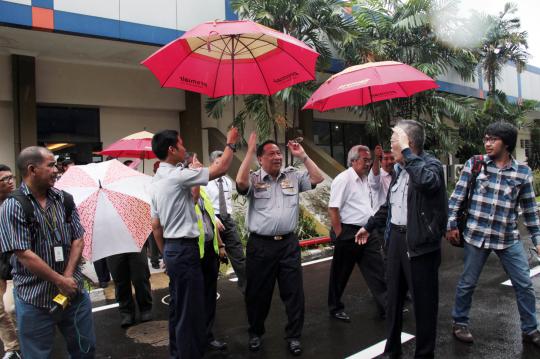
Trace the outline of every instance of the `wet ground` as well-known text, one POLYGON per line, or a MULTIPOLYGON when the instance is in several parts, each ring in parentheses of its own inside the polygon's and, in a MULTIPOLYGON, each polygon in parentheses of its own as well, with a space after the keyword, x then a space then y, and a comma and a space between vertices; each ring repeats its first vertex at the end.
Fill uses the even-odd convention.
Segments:
MULTIPOLYGON (((444 245, 443 260, 440 272, 440 308, 436 357, 441 358, 540 358, 540 350, 522 344, 518 313, 512 287, 500 284, 508 279, 494 254, 488 260, 474 297, 471 319, 471 330, 476 340, 472 346, 456 342, 451 335, 451 320, 450 315, 455 286, 462 268, 460 258, 461 250, 444 245)), ((306 302, 306 315, 302 341, 304 349, 303 358, 345 358, 351 356, 355 358, 370 358, 376 355, 378 347, 372 347, 384 340, 384 322, 378 318, 374 303, 358 270, 354 272, 344 296, 346 310, 353 320, 350 324, 342 323, 330 318, 326 306, 327 286, 330 261, 325 260, 304 266, 304 282, 306 302)), ((266 326, 267 332, 263 338, 263 347, 258 353, 250 353, 247 349, 247 324, 243 299, 235 283, 223 278, 218 283, 219 297, 214 334, 219 339, 225 340, 229 347, 225 352, 208 352, 205 358, 283 358, 292 357, 288 352, 283 338, 286 319, 283 306, 276 291, 271 311, 266 326)), ((126 331, 119 327, 119 315, 116 308, 106 309, 94 313, 97 342, 97 358, 167 358, 167 305, 162 300, 167 294, 167 290, 154 291, 154 322, 136 325, 126 331)), ((414 321, 411 307, 409 313, 405 314, 404 332, 414 335, 414 321)), ((404 358, 412 358, 414 351, 414 338, 403 344, 404 358)), ((540 274, 532 279, 537 295, 537 309, 540 314, 540 274)), ((54 358, 63 358, 62 341, 57 338, 54 358)), ((100 302, 93 305, 97 308, 111 303, 100 302)))

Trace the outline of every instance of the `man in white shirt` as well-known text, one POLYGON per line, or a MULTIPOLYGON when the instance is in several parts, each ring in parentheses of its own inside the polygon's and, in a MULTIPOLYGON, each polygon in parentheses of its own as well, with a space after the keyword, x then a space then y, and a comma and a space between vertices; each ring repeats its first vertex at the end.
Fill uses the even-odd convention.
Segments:
POLYGON ((395 159, 391 151, 387 150, 383 151, 382 146, 377 145, 374 150, 374 158, 373 165, 371 169, 369 179, 375 182, 378 182, 380 186, 375 199, 374 211, 376 212, 380 207, 380 206, 386 202, 387 195, 394 171, 395 159))
MULTIPOLYGON (((226 248, 227 257, 230 259, 232 266, 238 279, 238 286, 243 294, 245 291, 245 258, 244 249, 240 240, 236 226, 235 220, 232 216, 233 207, 232 206, 232 193, 234 186, 234 182, 226 175, 208 182, 206 187, 206 191, 211 199, 217 219, 216 224, 220 232, 220 236, 226 248)), ((210 155, 210 160, 212 164, 216 162, 223 155, 223 151, 213 151, 210 155)))
POLYGON ((332 183, 328 210, 332 227, 331 236, 334 242, 334 251, 330 274, 328 301, 330 316, 342 321, 350 322, 350 317, 344 312, 344 305, 341 298, 355 263, 357 264, 365 279, 375 299, 380 316, 384 318, 386 303, 386 288, 382 258, 379 252, 380 244, 376 241, 368 240, 365 244, 359 245, 355 243, 355 235, 358 230, 365 225, 370 217, 374 215, 375 203, 380 187, 380 183, 372 178, 374 174, 369 174, 371 161, 371 157, 369 147, 358 145, 351 148, 348 154, 348 169, 338 175, 332 183))

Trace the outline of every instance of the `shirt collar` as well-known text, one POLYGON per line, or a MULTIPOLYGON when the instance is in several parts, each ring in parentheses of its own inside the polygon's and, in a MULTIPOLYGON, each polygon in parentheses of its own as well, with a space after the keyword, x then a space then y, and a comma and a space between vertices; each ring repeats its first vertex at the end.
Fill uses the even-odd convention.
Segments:
MULTIPOLYGON (((52 200, 61 200, 60 194, 59 194, 58 190, 54 190, 53 188, 49 188, 47 191, 47 197, 52 200)), ((18 188, 22 191, 21 192, 27 196, 31 196, 31 197, 35 198, 32 193, 30 189, 24 181, 22 181, 20 187, 18 188)))
MULTIPOLYGON (((260 171, 260 175, 262 180, 264 180, 268 175, 271 179, 271 177, 261 166, 260 171)), ((284 175, 283 171, 284 170, 280 169, 280 172, 277 178, 278 179, 282 176, 284 175)))
MULTIPOLYGON (((510 159, 511 159, 510 165, 505 166, 503 169, 506 169, 511 168, 515 171, 518 171, 518 164, 517 160, 514 159, 512 155, 510 155, 510 159)), ((492 160, 490 156, 486 154, 485 156, 484 154, 484 161, 488 164, 492 163, 494 166, 495 164, 493 160, 492 160)))
POLYGON ((357 181, 364 182, 367 177, 366 175, 364 178, 363 178, 359 176, 353 168, 354 167, 349 167, 348 169, 350 178, 355 181, 357 181))

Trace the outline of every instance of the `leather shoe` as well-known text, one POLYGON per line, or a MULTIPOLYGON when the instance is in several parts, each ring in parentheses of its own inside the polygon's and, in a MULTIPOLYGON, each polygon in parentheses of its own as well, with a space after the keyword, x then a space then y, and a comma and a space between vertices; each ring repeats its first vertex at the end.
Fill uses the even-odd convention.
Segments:
POLYGON ((253 335, 254 336, 250 336, 248 344, 248 349, 253 352, 257 351, 261 348, 262 342, 261 344, 261 339, 259 336, 253 335))
POLYGON ((140 312, 140 321, 143 322, 147 322, 152 320, 153 319, 152 312, 150 311, 140 312))
POLYGON ((293 356, 298 356, 302 354, 302 347, 300 341, 295 339, 293 339, 288 341, 288 348, 291 354, 295 355, 293 356))
POLYGON ((530 343, 534 345, 539 348, 540 348, 540 331, 536 330, 530 334, 522 333, 522 339, 524 343, 530 343))
POLYGON ((122 328, 126 328, 133 325, 134 323, 134 319, 133 315, 122 315, 122 317, 120 325, 122 328))
POLYGON ((343 311, 337 311, 339 312, 332 313, 331 316, 336 319, 345 322, 350 323, 351 321, 350 317, 343 311))
POLYGON ((462 342, 467 343, 473 343, 473 337, 469 330, 467 326, 458 324, 453 324, 453 329, 452 331, 455 338, 462 342))
POLYGON ((208 347, 213 350, 223 350, 227 349, 227 343, 225 342, 214 339, 214 340, 208 342, 208 347))

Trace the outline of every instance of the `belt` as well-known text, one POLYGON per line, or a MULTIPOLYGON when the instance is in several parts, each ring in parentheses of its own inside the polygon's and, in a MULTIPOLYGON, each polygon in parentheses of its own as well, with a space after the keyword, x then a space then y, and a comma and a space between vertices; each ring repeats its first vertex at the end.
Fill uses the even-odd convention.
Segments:
POLYGON ((169 241, 181 241, 185 242, 198 241, 198 238, 184 237, 178 237, 176 238, 164 238, 164 240, 169 241))
POLYGON ((286 239, 293 235, 292 231, 291 233, 289 233, 281 235, 270 236, 262 235, 256 233, 252 233, 252 235, 257 237, 258 238, 266 240, 271 240, 278 241, 286 239))
POLYGON ((397 232, 404 233, 408 232, 407 231, 407 226, 403 225, 398 225, 391 223, 391 229, 397 232))

